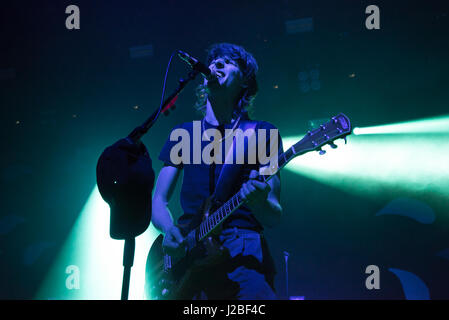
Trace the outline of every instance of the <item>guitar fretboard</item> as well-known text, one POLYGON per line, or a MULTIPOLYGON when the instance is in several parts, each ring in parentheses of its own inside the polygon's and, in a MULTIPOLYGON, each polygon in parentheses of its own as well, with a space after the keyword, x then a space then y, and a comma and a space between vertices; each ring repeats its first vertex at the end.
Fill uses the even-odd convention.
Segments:
POLYGON ((227 217, 244 203, 244 201, 241 197, 239 192, 226 202, 216 211, 212 214, 207 217, 197 228, 197 233, 200 240, 207 236, 211 231, 227 218, 227 217))
MULTIPOLYGON (((220 224, 245 202, 242 198, 239 191, 212 214, 210 215, 195 229, 198 239, 201 240, 205 238, 215 228, 220 224)), ((265 176, 261 176, 266 183, 275 174, 282 168, 291 160, 295 157, 295 155, 291 147, 286 152, 282 153, 278 156, 278 161, 274 168, 271 168, 271 175, 265 176)))

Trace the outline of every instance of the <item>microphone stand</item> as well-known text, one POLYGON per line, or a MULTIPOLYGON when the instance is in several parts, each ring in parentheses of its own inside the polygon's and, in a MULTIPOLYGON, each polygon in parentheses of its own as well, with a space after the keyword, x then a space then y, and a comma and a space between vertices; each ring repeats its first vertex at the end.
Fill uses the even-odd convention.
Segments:
POLYGON ((124 268, 124 272, 122 286, 121 300, 128 300, 129 288, 131 271, 131 267, 133 266, 135 247, 135 238, 127 238, 129 239, 125 239, 124 251, 123 264, 124 268))
POLYGON ((160 113, 168 114, 169 109, 175 108, 174 102, 175 103, 180 93, 190 81, 194 80, 195 78, 200 72, 196 70, 191 70, 188 74, 187 80, 182 78, 178 80, 179 84, 175 91, 163 102, 163 106, 154 111, 152 115, 140 126, 136 127, 128 136, 134 143, 137 143, 144 134, 150 129, 157 119, 160 113))
MULTIPOLYGON (((128 135, 127 140, 136 144, 140 144, 141 137, 150 129, 157 119, 161 112, 168 115, 170 109, 174 109, 175 107, 174 103, 177 101, 178 96, 189 82, 195 79, 200 72, 196 70, 191 70, 186 79, 179 79, 179 85, 174 91, 163 103, 160 107, 156 109, 150 117, 141 125, 137 127, 128 135)), ((133 265, 135 249, 135 236, 133 236, 125 239, 123 262, 124 270, 122 286, 121 300, 128 300, 131 269, 133 265)))

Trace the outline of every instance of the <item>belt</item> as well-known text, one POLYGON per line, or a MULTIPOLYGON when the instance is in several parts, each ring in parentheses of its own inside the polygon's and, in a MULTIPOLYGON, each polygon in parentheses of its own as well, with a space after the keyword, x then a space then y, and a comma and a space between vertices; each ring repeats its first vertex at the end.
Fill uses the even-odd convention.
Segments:
POLYGON ((259 238, 263 238, 263 233, 264 232, 251 229, 241 228, 234 227, 230 228, 227 228, 222 230, 221 235, 245 235, 245 236, 250 235, 256 235, 261 237, 259 238))

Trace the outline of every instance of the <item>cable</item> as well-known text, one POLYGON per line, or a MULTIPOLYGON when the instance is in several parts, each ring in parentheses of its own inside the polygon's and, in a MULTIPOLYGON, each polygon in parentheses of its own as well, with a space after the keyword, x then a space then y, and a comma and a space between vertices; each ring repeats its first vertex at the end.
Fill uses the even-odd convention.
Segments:
POLYGON ((162 109, 163 104, 165 97, 166 84, 169 70, 173 56, 177 53, 177 50, 175 50, 171 55, 167 66, 165 75, 164 80, 162 94, 160 105, 158 111, 158 112, 152 122, 151 125, 152 126, 159 116, 162 109))

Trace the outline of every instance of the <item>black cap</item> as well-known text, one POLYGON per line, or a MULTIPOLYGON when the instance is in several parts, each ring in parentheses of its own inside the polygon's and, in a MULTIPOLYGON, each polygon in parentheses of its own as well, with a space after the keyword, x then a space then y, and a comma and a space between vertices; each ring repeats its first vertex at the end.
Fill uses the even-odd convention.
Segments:
POLYGON ((122 139, 104 150, 99 159, 97 165, 97 183, 101 196, 110 205, 110 236, 115 239, 126 239, 133 238, 144 232, 149 226, 151 219, 151 210, 152 206, 151 199, 155 175, 152 166, 152 161, 144 144, 139 141, 138 144, 134 143, 129 139, 122 139))

